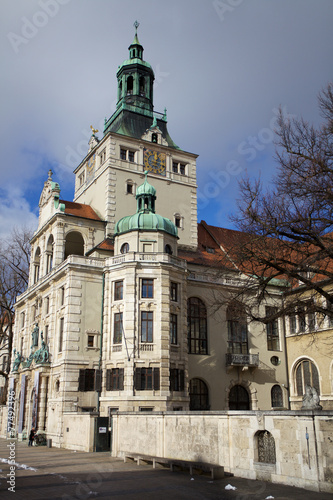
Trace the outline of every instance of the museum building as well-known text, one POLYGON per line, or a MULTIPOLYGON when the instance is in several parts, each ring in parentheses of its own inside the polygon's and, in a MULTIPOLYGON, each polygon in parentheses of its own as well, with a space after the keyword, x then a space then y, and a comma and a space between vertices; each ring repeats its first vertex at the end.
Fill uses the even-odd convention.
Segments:
MULTIPOLYGON (((93 128, 86 156, 75 170, 75 188, 74 201, 61 200, 59 183, 53 181, 51 170, 40 197, 38 228, 31 240, 31 259, 28 289, 17 299, 13 359, 10 387, 16 394, 17 429, 20 436, 32 427, 45 432, 57 447, 64 444, 66 414, 83 413, 108 417, 117 411, 154 411, 265 410, 289 408, 289 393, 283 322, 281 318, 267 324, 249 322, 241 305, 231 298, 248 277, 234 265, 230 249, 242 244, 242 233, 197 222, 196 171, 197 155, 183 150, 174 143, 168 132, 166 111, 159 113, 153 110, 154 71, 143 58, 143 48, 136 33, 127 58, 117 70, 118 98, 115 112, 105 123, 103 138, 99 139, 93 128)), ((284 285, 276 280, 270 285, 268 302, 259 306, 264 317, 266 308, 279 307, 283 297, 284 285)))

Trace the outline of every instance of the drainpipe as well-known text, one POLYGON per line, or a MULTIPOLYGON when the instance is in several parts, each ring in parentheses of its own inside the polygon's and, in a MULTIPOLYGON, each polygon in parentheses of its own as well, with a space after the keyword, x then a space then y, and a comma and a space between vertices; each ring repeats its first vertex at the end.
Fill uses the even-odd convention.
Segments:
MULTIPOLYGON (((101 370, 102 360, 103 338, 104 318, 104 305, 105 285, 105 273, 103 270, 102 287, 102 291, 101 312, 101 331, 100 348, 100 352, 98 369, 101 370)), ((100 397, 101 391, 97 391, 97 411, 99 414, 100 408, 100 397)), ((102 381, 101 379, 101 383, 102 385, 102 381)))
MULTIPOLYGON (((286 372, 287 386, 285 389, 287 390, 288 400, 288 410, 290 410, 290 389, 289 368, 289 361, 288 354, 287 339, 286 322, 286 318, 284 314, 283 317, 283 330, 285 358, 286 366, 286 372)), ((285 302, 284 298, 282 299, 283 307, 284 309, 285 302)))

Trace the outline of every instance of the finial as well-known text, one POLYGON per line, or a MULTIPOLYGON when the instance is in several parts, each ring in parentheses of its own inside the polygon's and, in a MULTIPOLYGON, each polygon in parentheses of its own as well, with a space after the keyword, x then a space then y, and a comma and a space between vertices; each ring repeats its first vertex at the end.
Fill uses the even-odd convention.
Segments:
POLYGON ((92 124, 90 127, 93 133, 94 136, 98 131, 98 129, 93 128, 92 124))
POLYGON ((148 172, 146 169, 144 172, 145 178, 145 183, 147 180, 148 172))
POLYGON ((137 34, 137 30, 140 24, 137 20, 136 20, 133 25, 134 26, 136 31, 135 34, 137 34))
POLYGON ((53 173, 51 169, 48 171, 48 181, 52 181, 52 177, 53 173))

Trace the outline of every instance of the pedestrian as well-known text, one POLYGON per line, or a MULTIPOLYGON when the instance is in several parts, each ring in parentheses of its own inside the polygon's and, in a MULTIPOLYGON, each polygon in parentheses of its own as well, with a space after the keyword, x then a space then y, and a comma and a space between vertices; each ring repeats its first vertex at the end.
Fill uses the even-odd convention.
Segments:
POLYGON ((32 446, 33 444, 33 443, 35 432, 33 427, 30 432, 28 446, 32 446))

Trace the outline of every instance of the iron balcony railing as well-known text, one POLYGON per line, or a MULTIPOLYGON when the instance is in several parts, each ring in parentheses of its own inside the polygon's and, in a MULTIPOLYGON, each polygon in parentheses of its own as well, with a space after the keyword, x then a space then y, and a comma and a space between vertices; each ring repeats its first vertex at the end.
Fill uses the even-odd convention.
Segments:
POLYGON ((259 354, 241 354, 227 353, 226 356, 226 362, 227 366, 241 366, 258 367, 259 365, 259 354))

